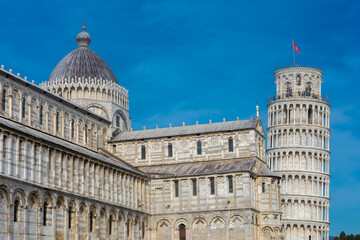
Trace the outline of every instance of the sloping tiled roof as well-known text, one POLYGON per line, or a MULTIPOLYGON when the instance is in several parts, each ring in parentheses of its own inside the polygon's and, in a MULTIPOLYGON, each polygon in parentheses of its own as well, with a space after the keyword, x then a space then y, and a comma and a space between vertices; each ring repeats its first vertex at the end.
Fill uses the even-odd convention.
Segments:
MULTIPOLYGON (((254 159, 234 159, 232 160, 224 160, 208 161, 185 163, 168 164, 164 165, 148 166, 138 167, 138 169, 153 177, 158 178, 183 177, 190 176, 195 176, 213 174, 229 173, 238 172, 254 172, 254 166, 258 160, 254 159)), ((255 173, 261 176, 278 177, 280 176, 273 172, 266 166, 267 165, 262 163, 260 168, 255 173)))
POLYGON ((55 145, 60 146, 88 157, 120 168, 131 172, 139 175, 146 176, 143 172, 127 164, 121 163, 123 162, 116 161, 91 150, 61 139, 42 132, 28 127, 23 125, 4 118, 0 116, 0 128, 4 126, 15 130, 16 131, 21 132, 25 134, 49 143, 55 145))
POLYGON ((192 135, 204 133, 208 133, 239 130, 255 128, 260 119, 251 119, 249 120, 240 120, 234 121, 203 124, 184 126, 165 128, 161 128, 145 130, 135 131, 129 131, 123 132, 119 134, 110 141, 112 142, 127 141, 136 140, 167 137, 177 136, 192 135))
POLYGON ((261 164, 261 166, 258 172, 256 173, 260 176, 278 177, 281 178, 281 176, 274 172, 270 170, 266 164, 261 164))

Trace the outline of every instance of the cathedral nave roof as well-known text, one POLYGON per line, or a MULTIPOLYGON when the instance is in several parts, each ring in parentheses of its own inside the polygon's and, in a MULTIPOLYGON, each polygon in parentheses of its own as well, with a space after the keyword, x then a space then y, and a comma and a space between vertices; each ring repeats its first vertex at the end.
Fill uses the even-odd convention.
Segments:
POLYGON ((153 177, 158 178, 180 177, 193 176, 205 175, 214 174, 231 173, 240 172, 253 172, 259 176, 280 177, 279 175, 273 172, 269 169, 265 163, 260 163, 260 161, 255 158, 245 158, 241 159, 221 160, 203 161, 182 163, 168 164, 148 166, 137 167, 142 171, 153 177))
POLYGON ((136 140, 156 138, 169 137, 177 136, 192 135, 204 133, 209 133, 242 130, 255 128, 260 120, 258 119, 251 119, 249 120, 242 120, 223 122, 203 124, 184 126, 164 128, 159 128, 146 130, 122 132, 112 139, 111 142, 127 141, 136 140))

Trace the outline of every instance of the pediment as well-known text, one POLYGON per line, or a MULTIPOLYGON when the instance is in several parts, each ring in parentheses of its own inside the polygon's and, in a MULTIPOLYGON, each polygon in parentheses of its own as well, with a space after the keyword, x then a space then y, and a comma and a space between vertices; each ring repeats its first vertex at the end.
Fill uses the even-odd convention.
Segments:
POLYGON ((256 126, 256 130, 260 132, 261 134, 265 135, 264 129, 262 124, 260 120, 259 120, 256 126))

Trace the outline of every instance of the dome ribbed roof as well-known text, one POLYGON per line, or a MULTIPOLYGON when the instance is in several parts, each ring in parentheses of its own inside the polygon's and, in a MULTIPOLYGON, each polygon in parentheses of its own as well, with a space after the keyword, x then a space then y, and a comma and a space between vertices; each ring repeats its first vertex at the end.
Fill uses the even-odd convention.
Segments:
POLYGON ((79 47, 70 53, 60 61, 52 72, 48 80, 49 83, 53 83, 57 80, 63 79, 64 82, 69 82, 73 79, 75 79, 75 82, 84 82, 87 78, 89 83, 92 79, 96 80, 100 79, 103 81, 108 81, 118 83, 115 76, 109 67, 102 58, 99 57, 95 52, 88 48, 91 41, 90 35, 86 32, 83 26, 83 32, 81 32, 76 36, 76 41, 79 47))

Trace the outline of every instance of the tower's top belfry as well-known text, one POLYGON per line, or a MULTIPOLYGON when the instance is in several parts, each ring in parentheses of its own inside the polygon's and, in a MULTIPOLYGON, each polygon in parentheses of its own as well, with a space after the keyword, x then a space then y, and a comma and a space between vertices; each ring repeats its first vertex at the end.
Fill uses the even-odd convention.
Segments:
POLYGON ((305 67, 292 67, 278 70, 274 73, 275 80, 276 86, 276 99, 279 100, 286 98, 293 98, 310 97, 314 99, 321 99, 321 88, 323 72, 317 69, 305 67))

